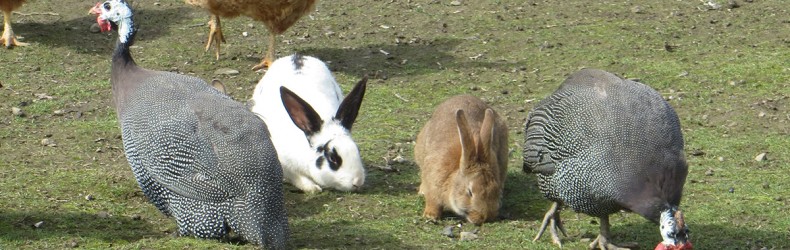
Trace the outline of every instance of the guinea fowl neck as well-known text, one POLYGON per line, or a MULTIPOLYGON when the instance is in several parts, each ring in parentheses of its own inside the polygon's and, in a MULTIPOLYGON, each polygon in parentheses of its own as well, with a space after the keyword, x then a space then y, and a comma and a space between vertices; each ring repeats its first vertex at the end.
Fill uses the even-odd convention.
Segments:
POLYGON ((134 27, 133 19, 130 15, 129 17, 122 19, 118 22, 113 24, 117 28, 119 36, 117 44, 112 58, 113 62, 113 66, 119 66, 136 65, 130 53, 129 48, 133 44, 136 31, 134 27))

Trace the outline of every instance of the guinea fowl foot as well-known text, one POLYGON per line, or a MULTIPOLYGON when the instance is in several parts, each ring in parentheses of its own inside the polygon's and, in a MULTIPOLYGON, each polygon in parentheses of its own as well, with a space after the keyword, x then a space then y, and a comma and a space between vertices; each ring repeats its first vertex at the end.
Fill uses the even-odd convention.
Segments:
POLYGON ((225 42, 224 36, 221 30, 221 25, 219 17, 213 14, 208 22, 210 30, 208 37, 207 45, 206 46, 205 51, 207 51, 211 48, 212 44, 215 44, 216 59, 219 60, 220 50, 221 43, 225 42))
POLYGON ((567 237, 567 233, 562 224, 559 211, 560 205, 558 202, 554 202, 550 208, 545 215, 541 225, 538 233, 532 242, 534 242, 541 238, 547 227, 549 227, 552 239, 552 242, 556 244, 561 248, 562 244, 557 231, 559 230, 563 235, 563 236, 567 237))
MULTIPOLYGON (((594 241, 589 244, 589 249, 595 249, 597 248, 603 250, 628 250, 632 248, 621 247, 610 243, 608 239, 610 235, 609 231, 610 227, 609 219, 608 215, 600 217, 600 232, 598 236, 594 241)), ((636 248, 639 246, 634 243, 630 243, 630 247, 636 248)))
POLYGON ((589 244, 589 249, 593 249, 610 250, 629 250, 632 248, 621 247, 613 244, 609 242, 607 238, 602 235, 599 234, 597 238, 589 244))

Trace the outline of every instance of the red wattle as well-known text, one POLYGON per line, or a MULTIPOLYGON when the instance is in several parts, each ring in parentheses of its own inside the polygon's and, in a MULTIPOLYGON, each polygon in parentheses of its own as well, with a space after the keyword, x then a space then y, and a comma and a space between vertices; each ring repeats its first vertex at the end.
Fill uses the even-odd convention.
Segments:
POLYGON ((103 32, 110 31, 112 28, 111 24, 109 21, 102 19, 99 17, 97 17, 97 22, 100 28, 100 31, 103 32))

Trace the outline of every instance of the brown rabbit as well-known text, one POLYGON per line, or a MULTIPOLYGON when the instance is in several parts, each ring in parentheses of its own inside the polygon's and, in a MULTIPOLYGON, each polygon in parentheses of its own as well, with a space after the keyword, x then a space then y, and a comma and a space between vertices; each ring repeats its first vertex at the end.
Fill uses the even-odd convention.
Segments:
POLYGON ((420 168, 421 184, 419 192, 425 199, 424 217, 434 221, 440 219, 443 210, 450 210, 461 216, 465 216, 468 221, 476 225, 480 225, 497 217, 503 190, 508 160, 508 131, 505 122, 490 108, 478 98, 468 95, 459 95, 448 99, 437 107, 431 118, 422 129, 417 137, 414 152, 415 159, 420 168))

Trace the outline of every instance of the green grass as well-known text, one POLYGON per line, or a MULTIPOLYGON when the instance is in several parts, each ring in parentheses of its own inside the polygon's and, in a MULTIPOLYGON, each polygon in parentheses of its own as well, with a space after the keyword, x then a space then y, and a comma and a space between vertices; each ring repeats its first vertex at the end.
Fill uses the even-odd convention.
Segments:
MULTIPOLYGON (((790 15, 783 0, 741 1, 738 9, 704 10, 701 1, 462 1, 458 7, 447 1, 318 1, 317 11, 301 20, 277 40, 278 57, 299 52, 326 60, 345 91, 366 74, 371 80, 354 132, 368 170, 367 184, 361 193, 325 192, 308 196, 287 185, 284 189, 292 234, 290 248, 412 249, 557 249, 548 236, 532 243, 549 202, 538 192, 534 176, 521 173, 522 126, 530 108, 557 88, 566 76, 583 67, 599 68, 647 83, 665 96, 680 115, 690 169, 682 204, 696 249, 790 249, 790 164, 790 115, 790 42, 785 31, 790 29, 790 15), (478 241, 461 242, 440 235, 443 226, 459 224, 460 219, 450 216, 436 225, 422 222, 423 199, 415 193, 420 181, 412 157, 413 139, 436 105, 455 94, 473 94, 487 101, 508 120, 512 152, 501 214, 504 219, 483 225, 478 241), (398 172, 384 172, 378 168, 400 154, 407 161, 390 163, 398 172), (757 163, 753 157, 766 151, 768 159, 757 163)), ((86 14, 91 2, 71 1, 30 1, 13 16, 15 32, 32 46, 0 51, 0 208, 0 249, 46 249, 79 247, 95 249, 248 249, 255 247, 243 243, 172 236, 178 226, 154 208, 141 193, 124 156, 109 85, 109 61, 116 35, 87 32, 95 18, 86 14), (23 108, 26 117, 11 116, 11 107, 23 108), (55 140, 55 148, 40 145, 44 138, 55 140), (39 98, 35 94, 45 94, 54 98, 39 98)), ((207 14, 176 0, 134 0, 140 32, 132 55, 142 67, 222 80, 236 100, 245 101, 263 74, 249 70, 261 57, 267 34, 262 24, 245 17, 222 20, 226 38, 220 61, 204 51, 207 14), (215 76, 215 69, 232 67, 242 73, 232 76, 215 76)), ((657 226, 632 213, 611 215, 613 242, 638 242, 645 250, 660 242, 657 226)), ((597 219, 565 210, 562 214, 569 235, 562 240, 566 249, 584 249, 584 240, 598 234, 597 219)))

